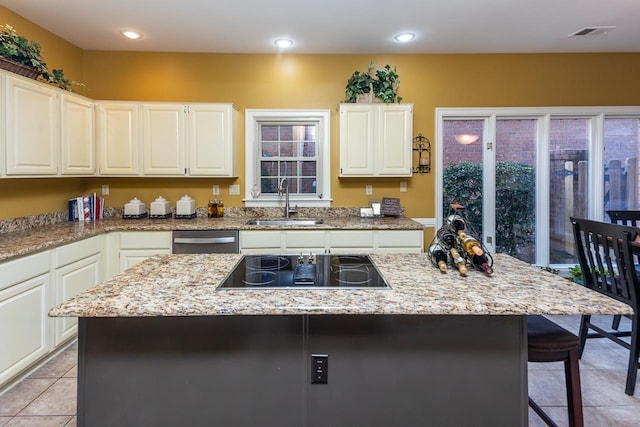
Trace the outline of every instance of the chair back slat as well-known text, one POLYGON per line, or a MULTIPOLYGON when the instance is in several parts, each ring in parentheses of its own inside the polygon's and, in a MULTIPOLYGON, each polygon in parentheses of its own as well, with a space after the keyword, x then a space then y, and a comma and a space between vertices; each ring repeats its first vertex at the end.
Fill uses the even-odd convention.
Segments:
POLYGON ((612 223, 616 224, 632 226, 637 227, 640 223, 640 210, 608 210, 607 213, 612 223))
POLYGON ((636 311, 638 307, 638 296, 640 292, 635 266, 637 261, 632 242, 640 233, 640 229, 634 227, 575 218, 571 218, 574 233, 576 252, 582 273, 584 285, 598 292, 630 305, 636 311))

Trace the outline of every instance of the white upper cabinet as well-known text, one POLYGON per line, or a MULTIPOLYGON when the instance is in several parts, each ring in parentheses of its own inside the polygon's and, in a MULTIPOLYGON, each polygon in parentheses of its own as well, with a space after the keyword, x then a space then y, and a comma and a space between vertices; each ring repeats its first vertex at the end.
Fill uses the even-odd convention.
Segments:
POLYGON ((236 177, 236 160, 237 112, 231 104, 206 103, 189 105, 171 103, 167 104, 142 104, 143 114, 143 175, 211 176, 222 177, 236 177))
POLYGON ((4 93, 4 126, 6 130, 6 175, 54 175, 58 173, 58 161, 60 150, 60 131, 58 91, 51 87, 22 78, 6 75, 4 93))
POLYGON ((194 104, 189 106, 188 119, 189 153, 189 174, 193 176, 237 177, 237 111, 232 104, 194 104))
POLYGON ((65 93, 61 95, 61 151, 62 175, 93 175, 96 171, 95 158, 94 105, 92 101, 76 95, 65 93))
POLYGON ((380 176, 388 177, 395 176, 412 176, 412 128, 413 104, 340 104, 340 176, 367 176, 371 177, 380 176))
POLYGON ((137 103, 113 102, 104 101, 96 103, 96 128, 100 175, 139 175, 139 158, 138 111, 139 107, 137 103))
POLYGON ((144 104, 142 108, 143 126, 143 149, 142 153, 143 159, 143 175, 182 175, 186 174, 185 159, 185 112, 182 105, 166 104, 144 104))

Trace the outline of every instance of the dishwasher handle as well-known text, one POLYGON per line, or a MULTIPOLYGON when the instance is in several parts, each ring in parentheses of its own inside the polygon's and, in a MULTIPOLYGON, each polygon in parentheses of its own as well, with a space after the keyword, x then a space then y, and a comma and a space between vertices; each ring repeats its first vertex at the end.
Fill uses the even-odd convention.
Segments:
POLYGON ((229 237, 223 237, 201 238, 193 238, 175 237, 173 240, 175 244, 215 244, 236 243, 236 236, 231 236, 229 237))

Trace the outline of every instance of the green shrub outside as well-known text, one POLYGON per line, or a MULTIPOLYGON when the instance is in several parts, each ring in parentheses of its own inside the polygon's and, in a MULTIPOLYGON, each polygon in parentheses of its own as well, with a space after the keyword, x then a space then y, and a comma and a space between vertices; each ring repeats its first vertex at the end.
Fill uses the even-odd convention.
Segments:
MULTIPOLYGON (((535 236, 535 172, 532 166, 526 164, 514 162, 496 162, 496 209, 495 213, 496 227, 496 252, 509 254, 529 262, 534 262, 533 240, 535 236)), ((476 163, 462 162, 446 167, 443 174, 443 211, 446 215, 450 211, 450 203, 458 203, 465 207, 463 214, 472 230, 479 234, 476 238, 481 238, 482 232, 482 209, 483 191, 482 164, 476 163)))

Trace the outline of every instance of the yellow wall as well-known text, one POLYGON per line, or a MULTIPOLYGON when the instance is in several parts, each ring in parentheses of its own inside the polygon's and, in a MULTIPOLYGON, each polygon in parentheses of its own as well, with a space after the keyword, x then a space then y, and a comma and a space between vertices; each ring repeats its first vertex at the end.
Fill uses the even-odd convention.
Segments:
POLYGON ((395 179, 338 178, 338 103, 343 100, 346 81, 355 70, 365 70, 372 59, 378 66, 395 65, 401 78, 400 94, 406 103, 414 103, 414 135, 420 133, 434 140, 435 107, 618 105, 640 105, 640 84, 636 75, 640 65, 640 53, 608 54, 403 55, 272 55, 200 54, 82 51, 0 7, 0 20, 12 24, 17 30, 38 40, 46 49, 48 62, 54 65, 53 53, 60 56, 60 67, 74 71, 67 76, 86 83, 85 95, 95 99, 201 102, 233 102, 240 108, 239 179, 130 178, 57 179, 55 201, 50 198, 51 180, 0 179, 0 219, 66 209, 66 199, 80 191, 99 192, 101 184, 109 184, 111 193, 106 199, 106 206, 121 206, 135 195, 148 203, 161 194, 173 203, 185 192, 195 198, 198 206, 204 206, 211 196, 211 185, 219 184, 226 206, 242 206, 241 196, 228 196, 228 184, 239 184, 244 190, 244 108, 311 108, 330 109, 332 113, 331 155, 333 206, 366 206, 370 198, 399 197, 408 214, 414 217, 434 217, 434 174, 415 175, 411 178, 395 179), (20 194, 9 190, 19 181, 29 182, 20 194), (33 208, 45 194, 50 200, 46 208, 33 208), (408 193, 399 193, 399 181, 408 181, 408 193), (365 196, 365 184, 373 184, 374 196, 365 196), (82 72, 76 70, 76 61, 82 61, 82 72))

